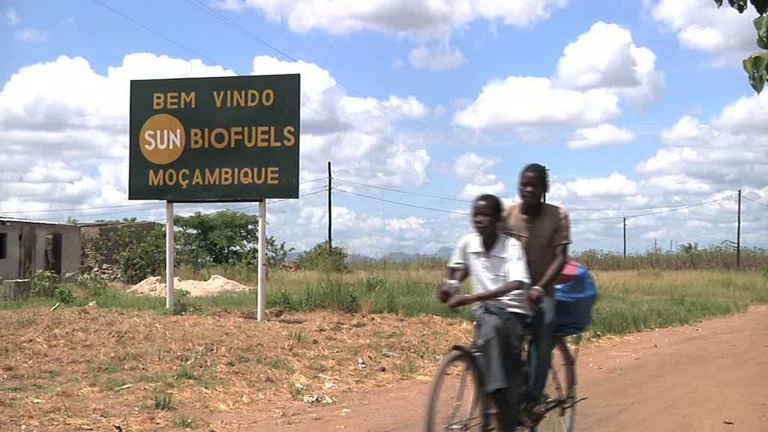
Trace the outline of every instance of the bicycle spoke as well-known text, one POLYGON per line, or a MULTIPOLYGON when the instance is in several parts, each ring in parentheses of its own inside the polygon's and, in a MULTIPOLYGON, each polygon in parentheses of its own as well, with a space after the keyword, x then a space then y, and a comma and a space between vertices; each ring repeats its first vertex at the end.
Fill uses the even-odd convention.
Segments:
POLYGON ((445 360, 436 376, 430 402, 430 407, 428 415, 428 430, 435 432, 440 431, 462 431, 479 430, 482 425, 482 401, 477 394, 479 390, 474 360, 469 354, 458 352, 452 352, 445 360))

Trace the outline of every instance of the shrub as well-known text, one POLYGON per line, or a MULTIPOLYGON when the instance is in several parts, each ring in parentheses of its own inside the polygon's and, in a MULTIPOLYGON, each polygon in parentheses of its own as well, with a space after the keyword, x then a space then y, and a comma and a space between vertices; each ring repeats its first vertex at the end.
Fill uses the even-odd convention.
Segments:
POLYGON ((313 248, 301 254, 298 261, 298 266, 304 269, 339 272, 344 272, 348 271, 347 260, 348 255, 346 250, 340 247, 334 247, 329 252, 328 242, 324 241, 315 245, 313 248))

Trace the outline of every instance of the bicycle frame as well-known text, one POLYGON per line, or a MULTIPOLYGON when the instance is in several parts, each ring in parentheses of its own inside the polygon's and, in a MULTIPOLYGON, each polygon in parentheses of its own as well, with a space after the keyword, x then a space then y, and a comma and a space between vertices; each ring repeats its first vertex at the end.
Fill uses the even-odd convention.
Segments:
MULTIPOLYGON (((541 420, 546 419, 550 412, 559 409, 565 411, 573 408, 575 404, 585 399, 575 400, 575 385, 576 381, 575 366, 576 359, 569 348, 565 339, 569 335, 555 335, 555 349, 563 350, 567 361, 566 366, 566 377, 564 397, 559 397, 553 400, 549 400, 545 407, 545 413, 541 420)), ((482 364, 482 353, 473 343, 469 345, 452 345, 449 356, 456 355, 466 356, 468 360, 473 363, 472 367, 479 393, 480 400, 475 399, 476 403, 480 403, 480 414, 484 425, 488 425, 489 420, 495 415, 495 411, 489 408, 492 401, 486 397, 482 390, 485 386, 485 372, 480 365, 482 364)), ((525 394, 527 390, 528 375, 529 371, 527 353, 529 353, 532 336, 530 332, 526 331, 523 336, 521 353, 522 369, 522 385, 520 389, 519 398, 520 403, 525 400, 525 394)), ((534 431, 538 423, 526 426, 519 426, 520 430, 530 428, 534 431)), ((550 364, 550 373, 553 368, 550 364)), ((577 338, 580 342, 581 335, 577 338)), ((431 426, 428 430, 434 430, 431 426)), ((434 398, 434 394, 430 397, 434 398)))

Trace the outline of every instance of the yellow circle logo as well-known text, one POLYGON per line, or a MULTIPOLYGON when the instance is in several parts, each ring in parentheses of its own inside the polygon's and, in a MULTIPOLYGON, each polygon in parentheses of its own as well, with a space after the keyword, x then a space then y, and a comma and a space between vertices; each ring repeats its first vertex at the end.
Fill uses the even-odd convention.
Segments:
POLYGON ((156 114, 147 120, 144 124, 141 130, 139 140, 141 151, 145 158, 154 164, 165 165, 176 161, 181 155, 184 149, 186 140, 186 135, 185 130, 181 122, 173 116, 168 114, 156 114))

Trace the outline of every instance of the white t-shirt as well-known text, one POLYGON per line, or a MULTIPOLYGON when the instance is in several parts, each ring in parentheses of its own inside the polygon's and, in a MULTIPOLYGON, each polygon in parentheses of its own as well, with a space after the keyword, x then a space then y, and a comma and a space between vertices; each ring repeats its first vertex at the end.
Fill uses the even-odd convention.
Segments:
MULTIPOLYGON (((530 277, 525 252, 521 242, 507 235, 499 233, 497 240, 489 253, 485 252, 482 238, 477 232, 467 234, 460 239, 447 266, 468 270, 474 294, 497 289, 507 282, 512 281, 519 281, 530 283, 530 277)), ((514 290, 490 302, 512 312, 527 314, 532 314, 528 298, 524 290, 514 290)))

